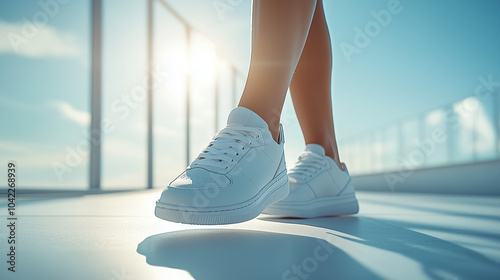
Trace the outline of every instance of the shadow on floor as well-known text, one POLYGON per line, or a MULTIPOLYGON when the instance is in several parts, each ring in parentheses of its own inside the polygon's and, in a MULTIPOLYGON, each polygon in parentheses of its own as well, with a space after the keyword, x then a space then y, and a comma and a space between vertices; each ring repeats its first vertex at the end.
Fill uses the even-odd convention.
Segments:
POLYGON ((260 231, 229 229, 198 229, 164 233, 148 237, 138 245, 137 252, 145 256, 148 264, 186 270, 196 279, 366 279, 381 279, 389 275, 396 279, 406 274, 405 260, 411 259, 419 265, 420 275, 406 275, 405 279, 442 279, 451 280, 474 279, 497 279, 500 271, 496 264, 479 253, 449 242, 404 228, 388 224, 381 220, 365 217, 332 217, 313 219, 277 219, 270 216, 258 219, 272 223, 272 227, 276 229, 276 223, 285 223, 312 226, 316 232, 324 230, 324 236, 332 235, 336 238, 317 239, 305 236, 260 231), (362 260, 355 257, 384 265, 378 268, 378 273, 362 264, 362 260), (348 246, 354 246, 351 251, 348 246), (339 241, 346 241, 341 245, 339 241))
POLYGON ((247 230, 227 229, 195 229, 164 233, 148 237, 138 245, 137 252, 145 256, 148 264, 186 270, 196 279, 206 280, 211 279, 294 279, 381 279, 343 251, 323 240, 303 236, 247 230))
MULTIPOLYGON (((401 227, 388 224, 381 220, 373 218, 361 217, 356 218, 354 223, 338 222, 343 219, 354 219, 354 217, 327 217, 314 219, 290 219, 260 218, 265 221, 298 224, 324 228, 328 233, 347 240, 368 246, 399 254, 400 256, 412 259, 420 264, 424 275, 430 279, 447 279, 451 280, 474 279, 499 279, 500 269, 497 264, 479 253, 447 241, 401 227), (337 233, 346 233, 357 238, 347 237, 337 233)), ((405 269, 401 267, 388 265, 387 269, 405 269)), ((372 256, 376 258, 385 256, 372 256)), ((451 230, 443 228, 444 231, 451 230)))

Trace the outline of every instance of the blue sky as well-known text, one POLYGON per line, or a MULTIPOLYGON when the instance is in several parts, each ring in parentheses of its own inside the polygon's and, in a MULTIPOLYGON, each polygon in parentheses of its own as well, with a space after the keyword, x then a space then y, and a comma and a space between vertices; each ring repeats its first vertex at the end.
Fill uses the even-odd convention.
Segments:
MULTIPOLYGON (((333 93, 336 130, 340 139, 471 96, 480 76, 493 75, 494 80, 500 80, 500 1, 447 1, 401 0, 398 5, 387 0, 365 1, 324 1, 333 44, 334 56, 333 93), (398 6, 399 12, 371 38, 369 44, 348 59, 343 53, 341 45, 355 45, 356 28, 364 29, 374 21, 373 13, 388 9, 388 4, 398 6)), ((19 53, 14 52, 8 33, 21 34, 26 24, 24 18, 31 22, 45 10, 35 1, 0 1, 0 116, 3 128, 0 132, 0 160, 14 159, 21 164, 27 186, 86 188, 88 156, 78 156, 78 149, 84 151, 89 118, 90 98, 89 54, 90 50, 90 1, 69 1, 57 10, 26 44, 21 44, 19 53), (60 181, 54 169, 54 161, 72 164, 60 181)), ((104 136, 103 174, 106 187, 136 186, 145 183, 145 103, 141 102, 123 119, 112 108, 145 77, 146 1, 118 1, 106 0, 104 5, 103 114, 113 120, 116 130, 104 136)), ((158 6, 156 10, 157 28, 155 35, 157 47, 157 66, 170 73, 161 85, 155 106, 157 166, 155 170, 157 185, 165 184, 184 167, 183 86, 175 69, 168 69, 169 53, 181 54, 184 47, 183 28, 158 6)), ((199 44, 205 48, 217 47, 219 55, 236 64, 243 76, 247 72, 250 50, 250 1, 223 1, 202 0, 184 1, 168 0, 171 5, 214 44, 201 37, 199 44), (229 4, 230 9, 221 14, 213 6, 218 2, 229 4)), ((213 81, 203 81, 194 88, 192 157, 203 147, 214 133, 214 127, 207 128, 206 120, 214 119, 214 114, 202 109, 214 96, 205 89, 213 87, 213 81)), ((304 146, 289 98, 284 109, 285 130, 287 137, 287 159, 290 164, 304 146)), ((219 127, 232 106, 229 87, 224 85, 219 127)))

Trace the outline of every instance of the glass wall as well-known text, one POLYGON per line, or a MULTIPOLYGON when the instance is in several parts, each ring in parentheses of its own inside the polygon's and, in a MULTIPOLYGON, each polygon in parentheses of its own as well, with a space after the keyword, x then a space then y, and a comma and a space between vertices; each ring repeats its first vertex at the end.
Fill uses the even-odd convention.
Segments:
POLYGON ((0 166, 6 166, 9 161, 17 162, 18 182, 21 189, 63 189, 82 190, 88 188, 90 101, 90 18, 90 1, 67 1, 63 3, 32 0, 33 1, 0 1, 0 118, 1 122, 0 139, 0 166))
MULTIPOLYGON (((122 1, 102 0, 102 81, 101 124, 103 133, 100 165, 102 190, 146 188, 147 183, 148 133, 147 80, 151 76, 153 80, 153 181, 155 186, 163 186, 179 173, 205 146, 217 130, 224 126, 228 112, 235 106, 235 91, 241 92, 242 78, 232 63, 219 54, 214 43, 195 30, 181 18, 163 0, 153 0, 153 70, 148 72, 148 0, 128 0, 122 1), (191 114, 187 115, 187 99, 189 91, 191 114), (188 144, 187 137, 188 126, 190 136, 188 144)), ((18 163, 19 183, 23 188, 87 190, 89 186, 91 98, 91 50, 92 20, 91 1, 71 1, 66 3, 35 1, 1 1, 0 6, 0 116, 3 124, 0 133, 0 162, 6 165, 10 160, 18 163)))
POLYGON ((500 132, 500 105, 498 92, 490 92, 484 95, 470 97, 447 106, 430 111, 415 117, 407 118, 390 125, 366 133, 339 140, 339 146, 340 152, 347 163, 352 174, 362 174, 388 172, 402 170, 436 167, 448 165, 469 163, 500 159, 500 132))
POLYGON ((154 139, 154 150, 153 154, 154 162, 154 186, 165 186, 186 167, 186 110, 187 68, 187 28, 167 10, 155 2, 154 17, 155 21, 154 36, 154 53, 155 61, 154 68, 167 74, 154 90, 154 102, 153 107, 154 119, 153 123, 154 139))
POLYGON ((147 141, 146 135, 147 121, 147 68, 146 64, 147 50, 147 1, 127 0, 121 1, 119 6, 115 0, 104 0, 103 4, 102 79, 102 117, 103 123, 111 123, 111 129, 102 135, 101 188, 109 189, 145 188, 146 177, 147 141))
POLYGON ((233 65, 222 56, 218 52, 215 44, 177 16, 164 1, 153 1, 154 15, 153 55, 154 59, 153 68, 161 74, 153 91, 153 161, 153 185, 157 187, 164 187, 183 170, 205 147, 219 129, 225 126, 226 118, 229 112, 234 106, 234 92, 241 92, 241 75, 235 70, 233 65))

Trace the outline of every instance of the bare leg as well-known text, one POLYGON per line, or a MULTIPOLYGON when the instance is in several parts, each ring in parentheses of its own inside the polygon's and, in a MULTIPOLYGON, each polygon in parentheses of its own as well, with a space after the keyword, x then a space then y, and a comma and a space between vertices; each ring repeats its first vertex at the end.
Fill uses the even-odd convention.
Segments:
POLYGON ((296 113, 303 133, 306 144, 316 143, 324 147, 326 155, 332 158, 338 164, 341 169, 345 168, 340 162, 334 129, 332 111, 331 88, 332 54, 330 37, 324 14, 322 0, 318 0, 309 32, 301 57, 297 66, 290 85, 291 95, 296 113))
POLYGON ((252 15, 252 51, 250 65, 245 87, 239 106, 245 107, 255 112, 267 122, 273 138, 277 141, 280 117, 287 90, 303 49, 316 5, 316 0, 254 0, 252 15))

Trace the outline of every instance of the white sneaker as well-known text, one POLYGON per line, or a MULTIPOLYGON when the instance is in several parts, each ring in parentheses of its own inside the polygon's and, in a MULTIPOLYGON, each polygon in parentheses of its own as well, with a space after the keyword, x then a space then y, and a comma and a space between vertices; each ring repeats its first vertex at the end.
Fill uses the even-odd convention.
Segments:
POLYGON ((187 168, 184 172, 171 182, 165 189, 156 204, 155 215, 160 218, 170 221, 193 224, 226 224, 242 222, 255 218, 268 206, 286 197, 289 192, 289 186, 284 155, 284 138, 282 126, 280 124, 279 144, 273 139, 266 122, 251 110, 243 107, 237 107, 230 113, 226 127, 219 132, 209 144, 187 168))
POLYGON ((354 191, 350 176, 346 168, 344 171, 340 169, 333 159, 325 155, 324 147, 316 144, 309 144, 299 158, 295 165, 288 173, 290 185, 290 192, 289 196, 265 209, 264 213, 274 215, 305 218, 339 215, 356 214, 359 210, 358 203, 354 191))

